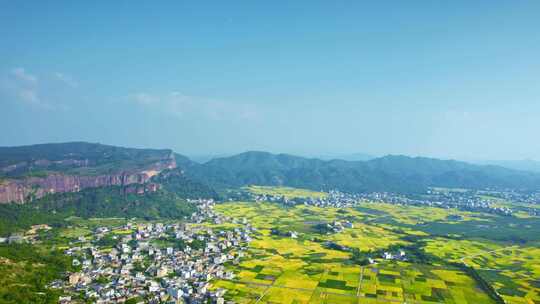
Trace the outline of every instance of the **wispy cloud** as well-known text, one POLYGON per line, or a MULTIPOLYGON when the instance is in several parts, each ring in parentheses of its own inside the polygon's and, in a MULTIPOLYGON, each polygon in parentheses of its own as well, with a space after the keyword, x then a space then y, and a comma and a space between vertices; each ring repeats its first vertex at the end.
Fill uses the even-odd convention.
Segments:
POLYGON ((16 93, 18 93, 18 97, 23 101, 32 104, 40 104, 40 99, 37 94, 35 90, 29 89, 21 89, 16 93))
POLYGON ((79 84, 74 78, 69 75, 63 73, 57 72, 55 72, 54 75, 55 78, 60 81, 73 88, 77 88, 79 85, 79 84))
POLYGON ((53 106, 44 101, 40 93, 41 82, 39 78, 22 67, 17 67, 10 70, 7 74, 1 75, 0 79, 1 89, 1 94, 15 101, 41 109, 53 109, 53 106))
POLYGON ((239 103, 232 103, 214 99, 192 96, 184 94, 178 91, 171 91, 173 92, 162 94, 152 94, 145 92, 139 92, 128 96, 129 100, 143 106, 151 106, 155 109, 171 114, 178 117, 196 117, 215 120, 236 119, 247 120, 251 120, 255 119, 259 116, 256 107, 252 105, 239 103))
POLYGON ((26 71, 24 68, 18 67, 16 68, 14 68, 11 70, 11 74, 18 80, 30 83, 34 83, 37 82, 38 78, 34 75, 27 72, 26 71))
POLYGON ((128 96, 129 99, 139 104, 143 105, 147 105, 156 104, 160 102, 160 97, 152 95, 147 93, 141 92, 128 96))

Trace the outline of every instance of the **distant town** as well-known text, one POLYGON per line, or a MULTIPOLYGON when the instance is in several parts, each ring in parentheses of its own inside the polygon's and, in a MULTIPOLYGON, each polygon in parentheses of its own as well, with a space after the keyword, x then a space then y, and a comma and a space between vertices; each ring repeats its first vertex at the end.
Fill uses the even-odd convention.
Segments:
POLYGON ((252 199, 256 201, 268 201, 281 203, 287 205, 293 205, 302 204, 320 207, 345 208, 351 207, 360 203, 371 202, 383 202, 392 204, 435 207, 446 208, 453 208, 464 211, 472 211, 489 213, 507 216, 512 216, 517 207, 501 206, 496 201, 507 201, 523 203, 523 207, 519 209, 533 216, 540 215, 538 209, 530 207, 526 207, 527 204, 540 204, 540 193, 536 192, 519 192, 511 190, 506 191, 474 190, 467 190, 457 191, 453 190, 432 188, 423 195, 412 195, 410 196, 385 192, 377 192, 362 194, 353 194, 341 192, 337 190, 329 191, 328 196, 324 197, 290 198, 278 195, 252 195, 252 199))

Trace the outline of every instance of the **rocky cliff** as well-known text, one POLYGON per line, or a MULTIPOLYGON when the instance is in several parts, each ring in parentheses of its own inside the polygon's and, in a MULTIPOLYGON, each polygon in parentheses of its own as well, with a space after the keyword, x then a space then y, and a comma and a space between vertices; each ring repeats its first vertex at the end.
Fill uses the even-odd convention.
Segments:
MULTIPOLYGON (((77 175, 64 172, 47 172, 41 176, 33 176, 14 178, 8 178, 0 180, 0 203, 16 202, 21 203, 34 199, 43 197, 45 194, 64 192, 75 192, 87 188, 109 186, 124 186, 134 184, 143 184, 148 182, 152 176, 159 174, 162 170, 176 168, 175 156, 171 153, 162 159, 147 164, 137 169, 122 170, 122 167, 112 171, 114 173, 91 175, 77 175)), ((79 166, 90 163, 89 162, 79 162, 75 165, 79 166)))

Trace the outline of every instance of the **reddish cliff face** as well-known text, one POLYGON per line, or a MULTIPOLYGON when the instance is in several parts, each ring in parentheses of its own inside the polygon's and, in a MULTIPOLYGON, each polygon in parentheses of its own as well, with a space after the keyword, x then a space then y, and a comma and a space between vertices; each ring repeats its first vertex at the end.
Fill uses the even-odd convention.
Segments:
POLYGON ((12 179, 0 180, 0 203, 16 202, 23 203, 30 197, 40 198, 47 194, 53 193, 70 192, 75 192, 87 188, 109 186, 122 186, 147 183, 151 177, 166 169, 176 168, 176 163, 173 157, 152 164, 141 170, 128 172, 123 171, 117 173, 104 175, 71 175, 59 173, 52 173, 44 177, 32 177, 21 179, 12 179))

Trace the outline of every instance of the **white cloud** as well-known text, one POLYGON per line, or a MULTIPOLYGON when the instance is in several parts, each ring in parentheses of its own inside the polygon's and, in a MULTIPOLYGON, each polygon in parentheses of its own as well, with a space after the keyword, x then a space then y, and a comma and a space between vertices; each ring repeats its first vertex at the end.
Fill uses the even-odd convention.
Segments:
POLYGON ((142 92, 128 96, 130 97, 127 97, 131 100, 136 102, 142 105, 148 105, 155 104, 160 102, 160 98, 157 96, 142 92))
POLYGON ((66 84, 71 87, 76 88, 79 86, 79 83, 70 76, 59 72, 55 72, 54 75, 56 79, 66 84))
POLYGON ((46 102, 42 97, 41 90, 43 88, 43 84, 39 81, 38 77, 32 74, 21 67, 10 69, 9 73, 2 75, 0 81, 1 83, 0 94, 6 97, 23 104, 42 109, 53 109, 54 107, 46 102))
POLYGON ((37 82, 38 78, 34 75, 30 74, 31 73, 26 72, 24 68, 18 67, 19 68, 14 68, 11 70, 11 74, 18 80, 30 83, 34 83, 37 82))
POLYGON ((58 72, 50 72, 41 77, 35 75, 23 67, 16 67, 6 70, 0 72, 0 100, 7 100, 18 103, 26 107, 32 107, 41 110, 58 110, 65 111, 69 109, 69 103, 75 98, 81 98, 80 93, 73 90, 66 90, 66 86, 75 88, 79 85, 77 81, 70 76, 66 74, 58 72))

